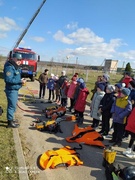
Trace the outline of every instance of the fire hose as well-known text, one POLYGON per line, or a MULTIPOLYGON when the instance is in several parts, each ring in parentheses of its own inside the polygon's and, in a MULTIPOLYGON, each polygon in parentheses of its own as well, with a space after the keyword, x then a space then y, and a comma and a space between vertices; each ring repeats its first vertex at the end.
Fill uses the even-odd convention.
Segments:
MULTIPOLYGON (((36 95, 37 93, 37 91, 34 91, 32 90, 27 87, 25 83, 25 86, 22 87, 23 89, 24 90, 20 92, 23 94, 23 100, 26 101, 26 95, 31 95, 32 97, 34 101, 35 99, 34 92, 35 92, 36 95)), ((17 104, 18 108, 22 110, 23 111, 30 113, 37 114, 41 114, 44 112, 40 111, 36 111, 32 110, 24 109, 19 105, 19 102, 22 100, 19 100, 17 104)))
POLYGON ((28 110, 24 109, 17 103, 18 108, 22 110, 23 111, 34 114, 43 114, 43 112, 42 111, 38 111, 28 110))

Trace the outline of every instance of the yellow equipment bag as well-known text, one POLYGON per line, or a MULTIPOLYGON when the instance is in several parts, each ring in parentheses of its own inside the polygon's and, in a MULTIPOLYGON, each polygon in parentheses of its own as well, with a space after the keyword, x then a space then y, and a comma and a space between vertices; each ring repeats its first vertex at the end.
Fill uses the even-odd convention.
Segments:
POLYGON ((104 149, 103 152, 103 157, 106 162, 110 164, 114 163, 116 156, 116 154, 117 152, 111 148, 107 149, 104 149))
POLYGON ((79 155, 76 151, 76 149, 82 149, 82 146, 80 145, 81 148, 71 148, 70 146, 66 146, 61 148, 57 150, 49 150, 41 155, 39 159, 39 164, 41 167, 41 168, 45 169, 49 168, 53 169, 59 167, 65 167, 77 165, 81 165, 84 163, 80 160, 79 155))

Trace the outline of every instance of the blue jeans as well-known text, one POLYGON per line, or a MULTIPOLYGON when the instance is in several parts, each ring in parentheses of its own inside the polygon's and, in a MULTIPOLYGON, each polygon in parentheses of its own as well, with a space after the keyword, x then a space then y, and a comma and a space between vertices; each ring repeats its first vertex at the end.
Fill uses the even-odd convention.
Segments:
POLYGON ((7 120, 13 120, 14 118, 14 114, 16 110, 16 108, 18 97, 18 90, 5 90, 6 95, 7 99, 7 120))

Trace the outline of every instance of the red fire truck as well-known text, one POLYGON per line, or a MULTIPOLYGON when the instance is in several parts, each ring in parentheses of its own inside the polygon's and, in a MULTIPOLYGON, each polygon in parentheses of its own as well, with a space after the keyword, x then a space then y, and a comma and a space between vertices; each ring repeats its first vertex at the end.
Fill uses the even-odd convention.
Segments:
POLYGON ((41 61, 40 60, 40 56, 35 53, 35 52, 30 49, 24 48, 18 47, 20 48, 15 48, 11 51, 10 52, 9 59, 12 58, 12 57, 14 53, 18 53, 22 55, 21 66, 20 64, 21 71, 21 75, 22 79, 23 77, 30 78, 32 82, 33 81, 35 80, 35 77, 37 73, 37 62, 41 61))
POLYGON ((47 0, 43 0, 43 1, 40 6, 35 13, 25 29, 24 30, 17 41, 12 51, 10 51, 8 58, 9 59, 11 59, 12 58, 14 53, 20 53, 22 55, 21 66, 20 64, 21 72, 21 76, 24 77, 29 77, 33 82, 35 79, 35 78, 37 71, 37 62, 40 61, 40 56, 35 53, 35 52, 30 49, 24 48, 18 48, 19 45, 21 41, 25 35, 29 28, 32 23, 38 14, 42 7, 46 1, 47 0))

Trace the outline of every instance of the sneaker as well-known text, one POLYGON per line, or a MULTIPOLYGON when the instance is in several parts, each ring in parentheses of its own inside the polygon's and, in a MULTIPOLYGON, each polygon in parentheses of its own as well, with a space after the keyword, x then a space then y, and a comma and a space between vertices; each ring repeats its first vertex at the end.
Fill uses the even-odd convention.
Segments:
POLYGON ((95 125, 92 124, 91 127, 93 128, 97 128, 99 126, 95 125))
POLYGON ((127 148, 126 151, 123 151, 123 155, 130 154, 131 154, 132 150, 131 148, 127 148))
POLYGON ((58 100, 57 105, 61 105, 61 102, 59 101, 58 100))
POLYGON ((113 135, 110 134, 106 135, 106 138, 112 138, 112 136, 113 135))
POLYGON ((102 133, 104 132, 102 130, 97 133, 103 134, 102 133))
POLYGON ((114 129, 112 127, 109 132, 112 133, 114 132, 114 129))
POLYGON ((83 125, 83 122, 77 122, 78 127, 79 126, 83 125))
POLYGON ((117 147, 121 147, 121 142, 116 142, 111 146, 117 147))
POLYGON ((100 134, 103 136, 107 136, 108 134, 108 133, 104 131, 104 132, 100 134))
POLYGON ((99 123, 99 126, 102 126, 102 123, 99 123))
POLYGON ((13 120, 8 120, 8 123, 7 128, 17 128, 21 125, 15 123, 13 120))
POLYGON ((122 137, 122 141, 127 141, 128 139, 128 137, 124 137, 123 139, 122 137))
POLYGON ((19 123, 18 119, 14 119, 13 122, 17 124, 19 124, 19 123))
POLYGON ((135 158, 135 153, 133 152, 132 152, 128 154, 124 154, 128 157, 131 158, 135 158))
POLYGON ((110 141, 109 139, 109 143, 115 143, 115 140, 111 139, 110 141))

